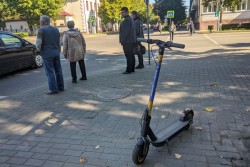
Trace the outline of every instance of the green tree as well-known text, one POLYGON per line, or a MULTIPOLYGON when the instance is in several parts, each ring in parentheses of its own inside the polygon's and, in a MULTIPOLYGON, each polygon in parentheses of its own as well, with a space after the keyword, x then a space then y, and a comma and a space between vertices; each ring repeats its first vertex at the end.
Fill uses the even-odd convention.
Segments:
POLYGON ((186 19, 186 12, 185 14, 186 7, 184 5, 183 0, 155 0, 154 7, 154 9, 153 10, 156 15, 159 15, 161 20, 163 21, 165 16, 167 15, 167 10, 173 10, 175 11, 175 15, 173 20, 176 22, 178 21, 182 21, 186 19))
POLYGON ((39 20, 39 17, 42 15, 47 15, 51 17, 53 21, 53 19, 57 19, 62 9, 64 2, 64 0, 12 0, 8 1, 9 5, 15 8, 17 12, 18 14, 19 12, 20 17, 26 20, 27 20, 29 26, 35 25, 38 24, 39 20))
POLYGON ((14 9, 12 8, 11 7, 9 3, 8 4, 8 0, 0 0, 0 21, 3 20, 14 18, 15 18, 16 14, 14 9))
POLYGON ((121 16, 121 8, 124 7, 128 7, 128 8, 130 12, 134 10, 138 12, 143 19, 144 21, 146 18, 146 5, 144 2, 144 0, 101 0, 101 4, 99 10, 98 16, 102 19, 102 23, 106 24, 108 23, 112 23, 112 24, 116 23, 120 23, 123 19, 121 16))

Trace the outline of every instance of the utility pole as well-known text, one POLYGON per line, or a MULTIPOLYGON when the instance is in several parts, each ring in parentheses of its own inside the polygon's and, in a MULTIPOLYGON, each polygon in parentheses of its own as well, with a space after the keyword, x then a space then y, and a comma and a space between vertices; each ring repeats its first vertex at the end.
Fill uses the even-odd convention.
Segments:
POLYGON ((216 1, 216 6, 215 17, 218 17, 217 22, 217 31, 219 31, 220 30, 219 25, 219 17, 220 19, 219 14, 219 9, 220 11, 219 6, 219 0, 216 1))
POLYGON ((222 16, 223 10, 224 6, 223 8, 224 4, 224 0, 220 0, 220 17, 219 28, 221 31, 222 25, 222 16))
MULTIPOLYGON (((148 40, 149 38, 149 0, 143 0, 146 2, 147 10, 146 9, 147 17, 146 15, 147 19, 147 28, 148 40)), ((150 66, 150 44, 148 44, 148 60, 150 66)))

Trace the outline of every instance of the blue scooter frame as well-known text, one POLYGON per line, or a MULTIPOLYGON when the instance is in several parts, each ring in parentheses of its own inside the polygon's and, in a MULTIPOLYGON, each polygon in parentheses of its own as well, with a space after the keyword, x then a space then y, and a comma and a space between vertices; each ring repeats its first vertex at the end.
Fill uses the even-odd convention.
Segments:
POLYGON ((156 135, 154 133, 150 126, 151 117, 153 105, 156 89, 161 68, 165 48, 171 49, 171 47, 182 48, 186 47, 184 46, 186 45, 169 42, 165 42, 160 40, 156 40, 139 38, 136 40, 139 42, 145 42, 150 44, 154 44, 155 43, 159 48, 158 52, 159 52, 157 65, 156 68, 152 85, 151 90, 150 96, 147 108, 146 109, 143 114, 141 129, 141 136, 138 140, 134 148, 132 156, 132 159, 135 164, 139 164, 143 163, 147 155, 149 148, 150 142, 153 146, 158 147, 165 145, 163 144, 168 144, 169 141, 173 139, 173 138, 184 130, 188 129, 192 123, 193 121, 193 114, 194 116, 193 110, 189 109, 185 109, 180 116, 179 120, 172 124, 168 127, 165 128, 156 135))

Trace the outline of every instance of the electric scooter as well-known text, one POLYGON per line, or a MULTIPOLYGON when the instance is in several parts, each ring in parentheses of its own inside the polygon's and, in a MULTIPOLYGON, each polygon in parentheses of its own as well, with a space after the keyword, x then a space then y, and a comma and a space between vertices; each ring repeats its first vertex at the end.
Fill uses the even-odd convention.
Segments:
POLYGON ((141 135, 138 139, 136 144, 133 150, 132 157, 132 159, 135 164, 139 164, 143 163, 147 155, 149 148, 150 142, 154 147, 159 147, 169 143, 173 138, 183 131, 188 129, 193 122, 193 118, 194 114, 193 110, 189 109, 185 109, 182 113, 179 118, 179 120, 177 120, 172 124, 161 131, 157 134, 154 134, 153 130, 151 129, 150 124, 152 110, 155 93, 160 72, 163 57, 165 49, 167 49, 171 50, 171 47, 181 48, 185 48, 185 45, 171 42, 170 41, 166 42, 159 40, 147 39, 141 38, 137 38, 138 43, 139 42, 143 42, 151 44, 155 44, 159 47, 158 54, 158 61, 156 66, 156 70, 154 75, 154 79, 152 85, 151 92, 147 108, 145 110, 142 117, 141 128, 141 135))

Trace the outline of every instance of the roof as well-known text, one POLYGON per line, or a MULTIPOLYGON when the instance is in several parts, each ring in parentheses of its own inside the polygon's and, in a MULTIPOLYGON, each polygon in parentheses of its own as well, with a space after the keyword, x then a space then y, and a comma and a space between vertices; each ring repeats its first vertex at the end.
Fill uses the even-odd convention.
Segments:
POLYGON ((72 16, 72 15, 64 11, 62 12, 61 12, 59 16, 72 16))

